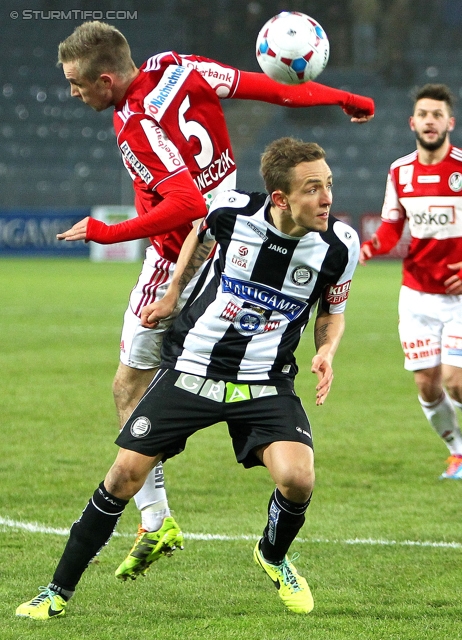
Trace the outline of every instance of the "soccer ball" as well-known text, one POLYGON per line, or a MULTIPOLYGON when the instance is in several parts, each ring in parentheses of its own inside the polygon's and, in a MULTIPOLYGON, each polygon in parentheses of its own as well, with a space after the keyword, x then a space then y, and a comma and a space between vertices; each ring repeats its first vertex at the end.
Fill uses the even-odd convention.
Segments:
POLYGON ((322 72, 328 62, 329 54, 329 41, 321 25, 314 19, 302 13, 283 11, 265 23, 257 38, 256 49, 257 60, 264 73, 274 80, 286 84, 297 84, 313 80, 322 72))

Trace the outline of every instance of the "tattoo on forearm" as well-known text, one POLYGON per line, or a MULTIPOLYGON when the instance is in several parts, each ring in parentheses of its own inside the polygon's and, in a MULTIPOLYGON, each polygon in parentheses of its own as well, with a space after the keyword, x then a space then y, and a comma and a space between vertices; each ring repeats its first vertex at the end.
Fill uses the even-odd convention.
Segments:
POLYGON ((204 243, 198 245, 185 268, 179 280, 180 291, 183 291, 200 267, 205 261, 210 253, 211 247, 210 243, 204 243))
POLYGON ((328 340, 328 329, 332 322, 328 322, 324 324, 315 328, 314 335, 314 339, 316 348, 323 346, 328 340))

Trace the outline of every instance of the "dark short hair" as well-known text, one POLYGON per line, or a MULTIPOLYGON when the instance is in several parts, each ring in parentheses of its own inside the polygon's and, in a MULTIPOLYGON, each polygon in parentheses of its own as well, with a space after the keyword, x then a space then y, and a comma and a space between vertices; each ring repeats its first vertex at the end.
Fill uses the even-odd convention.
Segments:
POLYGON ((414 108, 417 101, 426 98, 445 102, 451 115, 453 114, 455 98, 448 86, 444 84, 433 83, 429 83, 415 90, 413 97, 414 101, 414 108))
POLYGON ((261 158, 260 171, 264 181, 266 190, 270 194, 276 190, 280 190, 287 194, 291 193, 292 184, 292 169, 302 162, 311 162, 321 159, 325 159, 326 153, 317 143, 304 141, 290 137, 283 137, 272 142, 267 146, 261 158))

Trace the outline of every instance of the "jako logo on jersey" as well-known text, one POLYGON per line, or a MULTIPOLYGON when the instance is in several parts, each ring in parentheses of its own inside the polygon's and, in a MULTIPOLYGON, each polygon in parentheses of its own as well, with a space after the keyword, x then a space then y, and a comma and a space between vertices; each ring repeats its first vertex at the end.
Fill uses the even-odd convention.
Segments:
POLYGON ((275 244, 270 244, 268 248, 271 250, 275 251, 284 255, 287 254, 287 249, 283 247, 281 247, 275 244))
POLYGON ((351 280, 346 282, 338 285, 332 285, 328 288, 325 299, 328 303, 333 304, 339 304, 345 301, 348 297, 351 284, 351 280))
POLYGON ((462 174, 458 172, 455 172, 450 175, 448 182, 449 186, 450 187, 452 191, 458 192, 462 190, 462 174))
POLYGON ((151 428, 151 423, 148 418, 143 416, 136 419, 132 424, 130 428, 130 432, 132 436, 140 438, 146 436, 150 432, 151 428))
POLYGON ((154 179, 152 175, 145 165, 141 163, 131 149, 127 142, 128 141, 124 141, 120 147, 122 153, 125 159, 126 159, 130 166, 147 185, 154 179))
POLYGON ((200 174, 194 178, 194 180, 199 190, 203 191, 226 176, 230 169, 230 168, 235 167, 235 163, 230 154, 230 150, 228 149, 222 152, 220 157, 213 162, 200 174))
POLYGON ((222 277, 222 290, 233 294, 245 301, 257 304, 265 309, 279 312, 283 315, 290 321, 296 319, 307 307, 306 303, 291 297, 283 295, 280 291, 249 281, 244 281, 229 277, 223 274, 222 277))
POLYGON ((444 226, 448 224, 455 224, 455 216, 454 207, 450 206, 441 206, 443 207, 434 206, 430 207, 430 211, 421 213, 412 213, 411 216, 412 222, 416 225, 429 225, 444 226))
POLYGON ((291 274, 291 278, 292 282, 298 286, 302 286, 308 284, 311 280, 313 276, 312 270, 307 267, 303 266, 298 266, 293 270, 291 274))
POLYGON ((159 120, 177 92, 178 89, 182 84, 191 71, 181 66, 169 66, 157 86, 144 98, 144 103, 145 112, 151 116, 159 120))

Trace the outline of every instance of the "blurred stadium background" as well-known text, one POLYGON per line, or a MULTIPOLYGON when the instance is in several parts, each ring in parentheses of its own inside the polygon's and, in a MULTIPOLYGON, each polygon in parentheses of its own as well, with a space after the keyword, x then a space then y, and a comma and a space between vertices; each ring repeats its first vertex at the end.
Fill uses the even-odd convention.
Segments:
MULTIPOLYGON (((100 18, 116 25, 127 36, 137 65, 156 52, 167 50, 205 55, 243 69, 258 71, 254 50, 256 36, 264 21, 281 10, 299 10, 315 17, 324 26, 331 44, 330 62, 318 82, 375 98, 377 115, 369 125, 354 126, 337 106, 293 110, 256 102, 223 101, 238 165, 238 187, 251 191, 263 187, 258 172, 259 157, 266 143, 278 136, 291 135, 317 141, 326 149, 335 180, 334 213, 345 215, 360 232, 362 215, 380 212, 387 171, 390 162, 416 147, 408 125, 413 87, 429 82, 446 82, 458 98, 462 97, 462 83, 459 70, 462 56, 462 0, 287 0, 281 3, 274 0, 182 0, 73 2, 20 0, 2 3, 2 44, 0 118, 0 256, 20 251, 41 253, 40 241, 44 241, 48 253, 64 248, 53 241, 56 223, 62 228, 70 221, 80 219, 94 205, 132 205, 132 183, 121 163, 112 129, 112 111, 96 113, 70 97, 68 85, 56 63, 57 44, 85 19, 100 18), (15 222, 18 212, 33 216, 44 211, 59 213, 68 219, 39 228, 30 221, 26 231, 15 222)), ((462 128, 456 128, 451 141, 462 146, 462 128)), ((66 253, 86 252, 89 248, 66 245, 66 253)))

